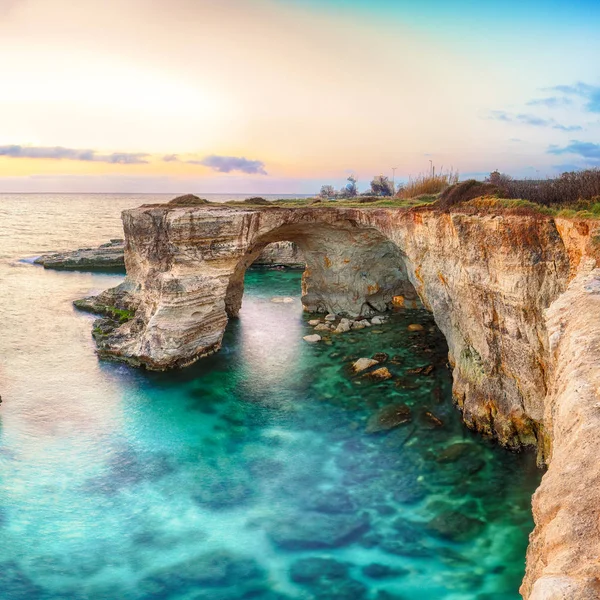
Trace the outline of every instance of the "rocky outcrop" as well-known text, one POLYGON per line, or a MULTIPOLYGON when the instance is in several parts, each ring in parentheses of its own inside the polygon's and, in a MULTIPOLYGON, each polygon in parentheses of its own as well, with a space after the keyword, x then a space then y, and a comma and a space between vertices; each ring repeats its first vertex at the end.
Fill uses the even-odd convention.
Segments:
POLYGON ((124 248, 125 244, 123 239, 112 239, 107 243, 103 244, 95 248, 85 248, 77 250, 43 255, 37 258, 34 262, 43 266, 48 269, 73 270, 99 270, 124 269, 125 265, 124 258, 124 248))
POLYGON ((521 590, 525 598, 532 600, 590 600, 600 598, 600 531, 600 470, 596 453, 600 442, 600 269, 595 268, 595 259, 584 258, 577 274, 565 292, 548 309, 547 318, 550 358, 549 388, 545 406, 544 423, 550 438, 549 468, 534 496, 533 509, 536 526, 530 539, 526 577, 521 590))
MULTIPOLYGON (((48 269, 67 270, 101 270, 124 269, 125 265, 124 254, 125 244, 123 239, 114 239, 95 248, 87 248, 43 255, 34 260, 34 264, 39 264, 48 269)), ((254 266, 280 266, 288 268, 304 268, 305 264, 303 257, 296 245, 291 242, 277 242, 266 246, 254 262, 254 266)))
POLYGON ((297 245, 292 242, 284 241, 280 242, 275 242, 267 245, 255 260, 253 266, 281 266, 289 268, 300 268, 304 269, 305 265, 305 261, 303 256, 297 245))
POLYGON ((124 212, 127 279, 114 294, 136 314, 99 340, 100 355, 160 369, 182 366, 219 349, 228 318, 235 316, 241 305, 245 270, 268 244, 285 240, 295 242, 305 258, 302 301, 307 310, 354 317, 373 314, 390 306, 426 306, 447 338, 454 381, 453 394, 467 424, 512 449, 537 446, 540 462, 550 465, 533 503, 536 526, 529 552, 527 576, 522 589, 525 598, 597 599, 600 570, 598 566, 600 488, 595 458, 600 382, 600 369, 596 366, 600 341, 600 274, 595 268, 598 223, 533 215, 487 214, 370 208, 248 208, 147 206, 124 212))

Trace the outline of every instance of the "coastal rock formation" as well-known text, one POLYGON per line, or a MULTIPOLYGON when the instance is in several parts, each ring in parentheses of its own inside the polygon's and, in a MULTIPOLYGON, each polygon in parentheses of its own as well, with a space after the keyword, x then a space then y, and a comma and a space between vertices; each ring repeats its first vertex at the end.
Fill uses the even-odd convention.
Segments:
POLYGON ((75 270, 91 270, 124 269, 125 265, 124 256, 124 248, 125 244, 123 239, 112 239, 107 243, 103 244, 95 248, 85 248, 72 251, 43 255, 37 258, 34 262, 43 266, 48 269, 75 270))
MULTIPOLYGON (((124 255, 125 243, 123 239, 113 239, 95 248, 87 248, 43 255, 34 260, 34 264, 39 264, 48 269, 67 270, 92 270, 125 269, 124 255)), ((289 268, 304 268, 305 262, 301 253, 296 245, 291 242, 277 242, 266 246, 254 262, 254 266, 281 266, 289 268)))
POLYGON ((244 273, 268 243, 294 241, 305 258, 302 302, 307 310, 348 316, 371 315, 391 306, 423 306, 430 310, 448 342, 455 401, 468 425, 513 449, 536 445, 540 462, 550 466, 534 499, 536 526, 528 556, 527 575, 522 588, 525 599, 597 599, 600 571, 598 564, 600 487, 594 460, 600 410, 600 370, 597 366, 600 337, 600 273, 596 270, 598 222, 504 213, 472 214, 456 211, 336 208, 247 208, 146 206, 124 212, 127 279, 117 290, 104 293, 103 303, 113 294, 135 316, 98 340, 100 355, 156 369, 182 366, 219 349, 228 318, 236 315, 241 305, 244 273))

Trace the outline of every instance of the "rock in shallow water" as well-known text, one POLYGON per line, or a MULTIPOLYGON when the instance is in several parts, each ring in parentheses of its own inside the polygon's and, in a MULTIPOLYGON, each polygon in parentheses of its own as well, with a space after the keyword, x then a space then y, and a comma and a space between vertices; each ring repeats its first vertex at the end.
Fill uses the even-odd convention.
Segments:
POLYGON ((367 422, 366 431, 369 434, 383 431, 387 431, 411 420, 411 409, 405 404, 392 404, 381 409, 372 415, 367 422))
POLYGON ((311 549, 334 548, 346 545, 358 539, 369 527, 369 521, 367 515, 329 515, 316 512, 309 512, 294 515, 276 520, 267 525, 267 533, 272 542, 276 545, 287 550, 306 550, 311 549))
POLYGON ((354 362, 352 366, 352 370, 356 373, 363 371, 379 363, 377 360, 368 358, 361 358, 354 362))
POLYGON ((364 377, 367 377, 371 379, 384 381, 393 377, 387 367, 382 367, 364 375, 364 377))
POLYGON ((255 560, 222 550, 218 550, 195 557, 158 570, 147 577, 140 584, 142 592, 153 598, 170 597, 174 590, 183 589, 190 586, 228 587, 235 586, 235 593, 241 598, 245 595, 263 589, 265 579, 265 573, 255 560))
POLYGON ((322 340, 321 336, 318 334, 312 334, 310 335, 304 336, 303 339, 307 342, 312 343, 316 343, 322 340))
POLYGON ((373 579, 379 579, 402 576, 407 575, 410 571, 401 567, 393 567, 388 565, 377 563, 372 563, 362 568, 362 573, 366 576, 373 579))
POLYGON ((460 512, 451 510, 445 510, 429 521, 427 528, 431 534, 442 539, 458 542, 465 542, 472 539, 480 534, 485 527, 485 523, 478 519, 472 518, 460 512))
POLYGON ((307 588, 316 600, 359 600, 365 597, 367 592, 366 586, 348 576, 348 565, 329 558, 308 557, 297 561, 292 565, 290 572, 290 578, 295 582, 307 588))

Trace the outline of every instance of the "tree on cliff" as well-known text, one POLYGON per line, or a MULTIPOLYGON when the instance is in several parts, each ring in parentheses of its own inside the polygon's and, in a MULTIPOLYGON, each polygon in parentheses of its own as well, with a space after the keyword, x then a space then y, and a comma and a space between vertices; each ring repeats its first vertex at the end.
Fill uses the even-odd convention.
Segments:
POLYGON ((350 198, 357 197, 359 194, 357 186, 357 179, 354 175, 350 175, 347 179, 348 183, 339 191, 339 196, 343 198, 350 198))
POLYGON ((374 177, 370 184, 371 188, 371 194, 378 196, 392 196, 394 193, 393 185, 387 176, 380 175, 374 177))
POLYGON ((333 186, 331 185, 323 185, 320 191, 319 196, 324 199, 328 199, 335 198, 336 196, 336 192, 333 186))

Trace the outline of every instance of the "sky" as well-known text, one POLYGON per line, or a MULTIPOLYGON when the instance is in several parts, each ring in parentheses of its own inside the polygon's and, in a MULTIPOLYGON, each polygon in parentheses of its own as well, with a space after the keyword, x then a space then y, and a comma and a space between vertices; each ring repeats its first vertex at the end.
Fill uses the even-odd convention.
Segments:
POLYGON ((384 174, 401 181, 430 169, 455 168, 465 177, 481 178, 495 169, 520 177, 544 177, 600 164, 600 4, 597 0, 486 0, 109 0, 0 0, 0 192, 315 193, 325 183, 341 186, 350 174, 356 175, 363 190, 374 175, 384 174))

